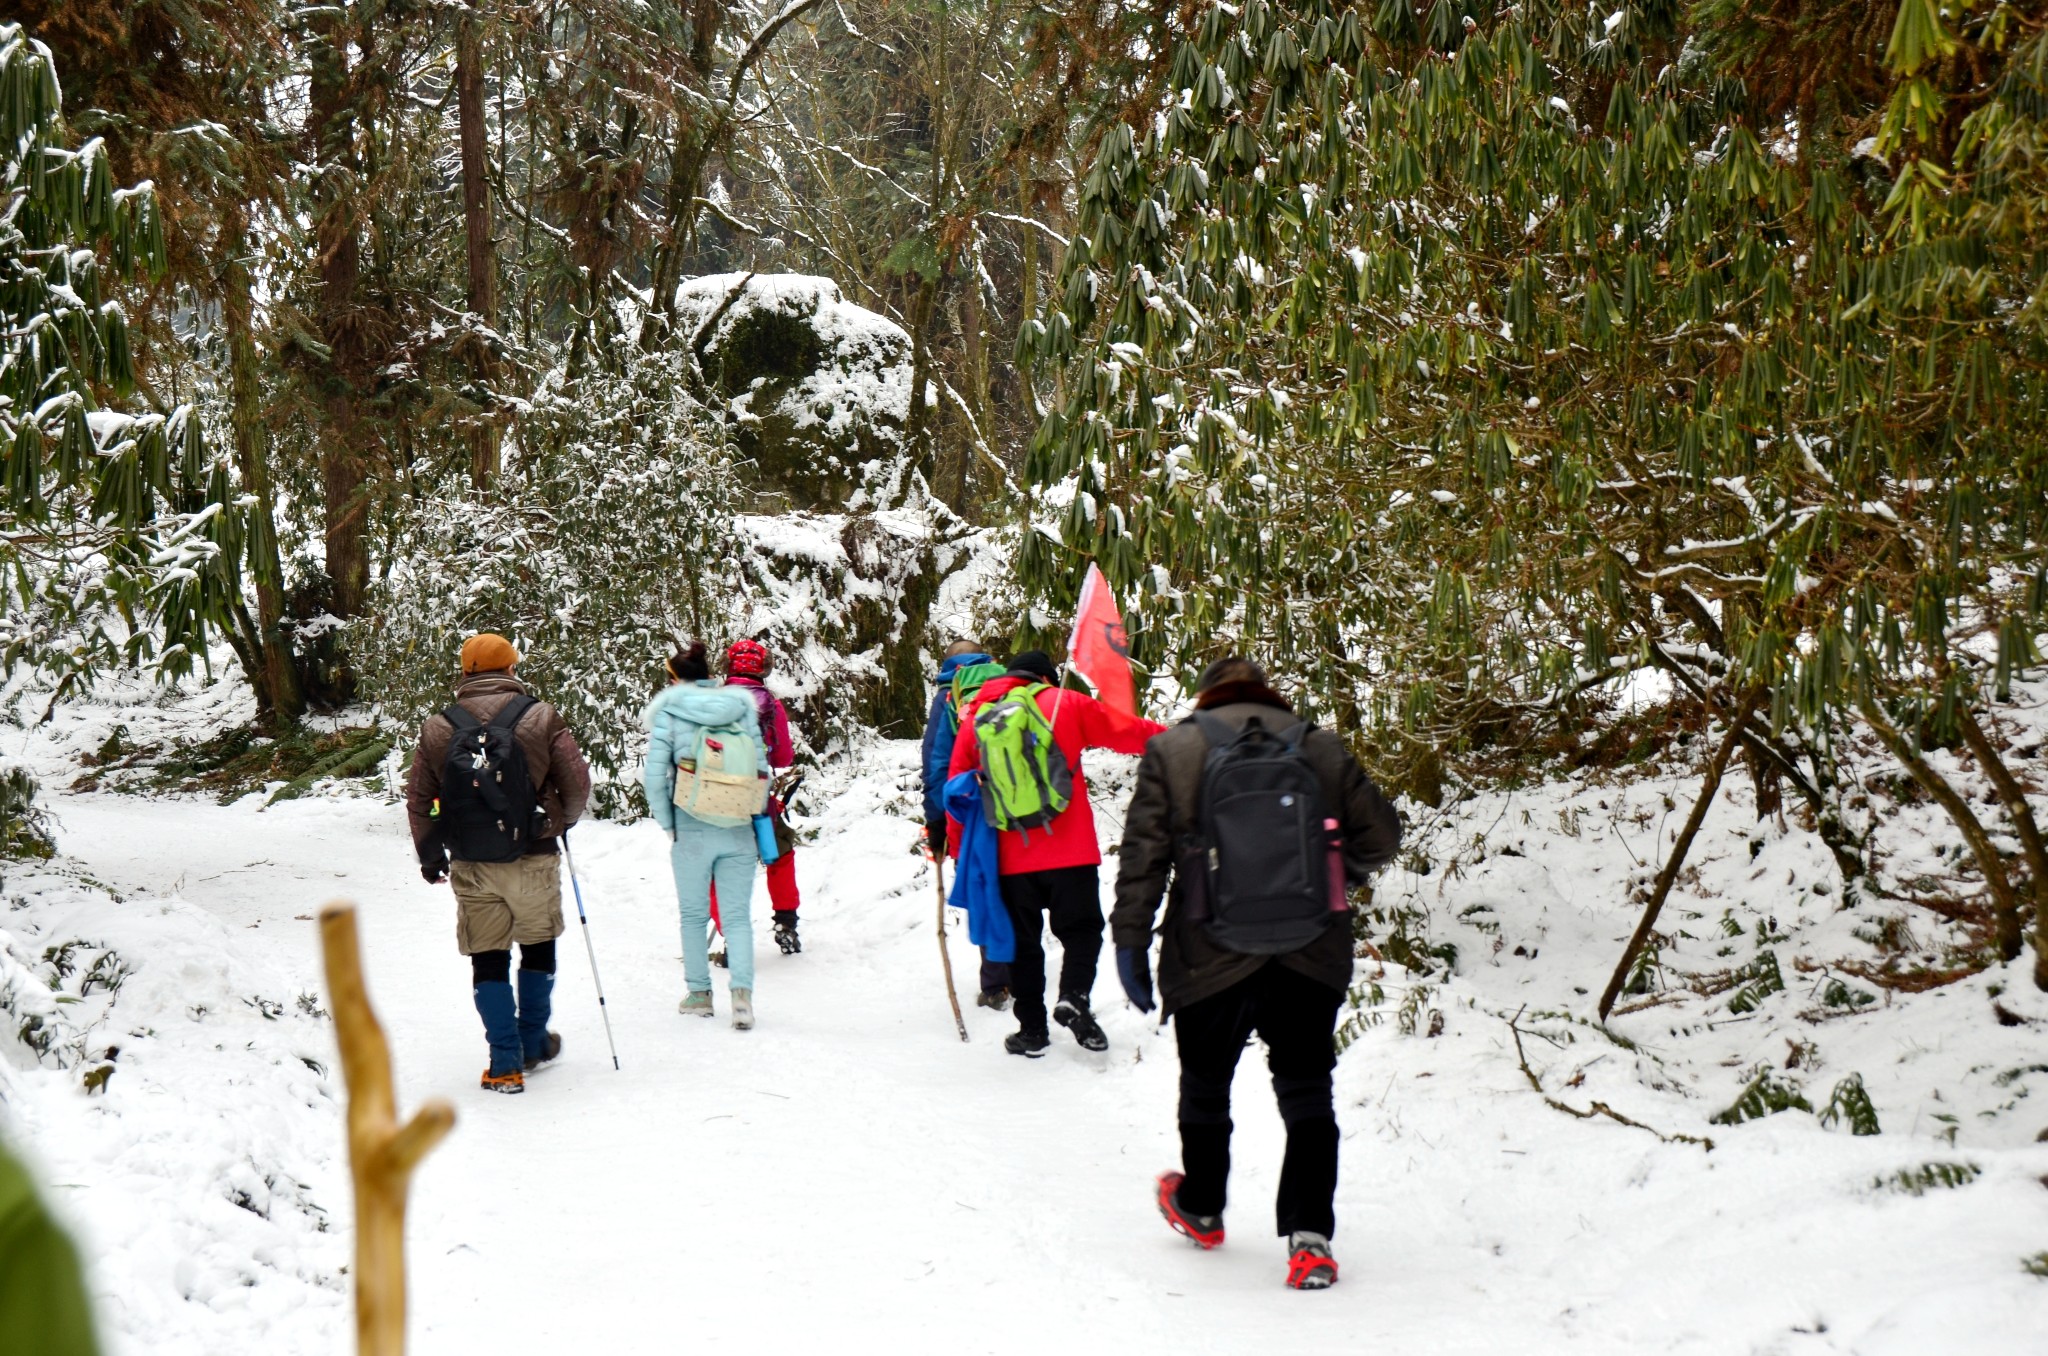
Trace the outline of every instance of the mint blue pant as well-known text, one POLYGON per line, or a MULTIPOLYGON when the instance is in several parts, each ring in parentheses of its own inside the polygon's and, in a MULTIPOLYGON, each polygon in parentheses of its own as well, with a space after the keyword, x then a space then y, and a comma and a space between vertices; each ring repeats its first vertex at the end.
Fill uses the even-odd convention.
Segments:
POLYGON ((751 902, 758 851, 752 826, 725 828, 701 823, 681 815, 670 855, 678 894, 686 985, 691 992, 708 992, 712 987, 709 961, 710 891, 716 881, 732 988, 752 990, 754 982, 754 956, 751 902))

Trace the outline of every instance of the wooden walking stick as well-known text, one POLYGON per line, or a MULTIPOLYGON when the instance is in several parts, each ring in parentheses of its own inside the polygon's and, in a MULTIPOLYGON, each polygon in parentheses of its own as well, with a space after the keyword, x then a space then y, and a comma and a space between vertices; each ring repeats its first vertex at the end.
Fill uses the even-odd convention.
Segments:
POLYGON ((402 1126, 397 1123, 390 1053, 386 1037, 369 1003, 363 976, 354 906, 338 902, 323 907, 319 918, 329 993, 344 1078, 348 1092, 347 1133, 356 1207, 355 1294, 359 1356, 403 1356, 405 1344, 406 1288, 404 1253, 404 1220, 411 1177, 418 1164, 454 1125, 454 1109, 445 1099, 430 1099, 402 1126))
POLYGON ((947 992, 960 1038, 964 1043, 969 1039, 955 985, 951 963, 945 914, 946 900, 943 878, 943 858, 935 856, 933 860, 935 880, 938 896, 937 921, 938 940, 942 958, 947 992))

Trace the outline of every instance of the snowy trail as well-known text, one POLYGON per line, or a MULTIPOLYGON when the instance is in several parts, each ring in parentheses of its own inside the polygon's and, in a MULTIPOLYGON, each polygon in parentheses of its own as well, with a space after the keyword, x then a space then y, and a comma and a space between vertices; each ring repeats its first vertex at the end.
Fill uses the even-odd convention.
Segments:
MULTIPOLYGON (((1943 1153, 1924 1136, 1846 1137, 1790 1115, 1723 1132, 1714 1153, 1556 1114, 1529 1092, 1498 1011, 1519 1002, 1522 971, 1485 965, 1435 998, 1449 1020, 1439 1041, 1367 1029, 1340 1062, 1337 1100, 1345 1144, 1337 1245, 1345 1282, 1322 1296, 1287 1293, 1269 1217, 1281 1136, 1257 1049, 1239 1067, 1230 1244, 1201 1255, 1166 1231, 1148 1200, 1152 1175, 1176 1162, 1172 1041, 1124 1005, 1106 963, 1095 993, 1113 1048, 1090 1057, 1057 1031, 1051 1056, 1029 1064, 1000 1052, 1012 1018, 968 1008, 972 1043, 955 1037, 937 971, 930 868, 910 851, 913 749, 887 744, 818 808, 819 839, 801 854, 806 952, 782 958, 767 941, 761 894, 757 1031, 731 1031, 720 971, 718 1021, 679 1018, 680 950, 663 838, 648 825, 588 824, 574 839, 624 1070, 611 1070, 574 915, 562 947, 556 1011, 568 1054, 515 1099, 476 1090, 483 1050, 446 892, 418 881, 398 808, 374 798, 314 798, 272 807, 61 795, 64 849, 101 883, 131 898, 175 898, 218 921, 220 947, 260 959, 320 992, 312 912, 336 895, 359 901, 373 999, 393 1040, 404 1108, 437 1093, 457 1103, 459 1127, 418 1176, 410 1232, 416 1353, 681 1350, 725 1342, 760 1350, 1245 1352, 1274 1346, 1332 1352, 2019 1353, 2048 1301, 2013 1259, 2048 1243, 2048 1146, 1970 1152, 1989 1171, 1974 1187, 1910 1198, 1870 1192, 1876 1176, 1943 1153)), ((61 1141, 116 1105, 52 1083, 30 1110, 104 1269, 102 1293, 161 1288, 151 1247, 120 1234, 132 1213, 61 1141)), ((179 1270, 176 1295, 122 1299, 127 1351, 224 1352, 271 1288, 260 1276, 228 1290, 179 1270)), ((1615 1048, 1531 1045, 1539 1067, 1594 1075, 1574 1099, 1604 1095, 1675 1130, 1684 1104, 1649 1093, 1615 1048)), ((331 1275, 263 1329, 269 1356, 334 1356, 346 1350, 346 1308, 331 1275)), ((338 1220, 348 1214, 338 1115, 310 1102, 296 1125, 317 1165, 300 1177, 338 1220)), ((1545 897, 1555 945, 1569 924, 1601 939, 1616 926, 1569 902, 1545 897)), ((955 932, 954 969, 971 986, 974 952, 955 932)))
MULTIPOLYGON (((1151 1175, 1174 1163, 1172 1042, 1097 985, 1113 1051, 1091 1057, 1063 1035, 1049 1059, 1026 1063, 1000 1051, 1013 1019, 968 1007, 972 1043, 954 1035, 934 953, 931 869, 908 850, 914 829, 904 820, 827 823, 827 844, 802 853, 806 953, 783 958, 767 940, 762 895, 755 1032, 731 1031, 721 970, 717 1022, 676 1016, 682 971, 664 839, 649 826, 586 825, 573 840, 624 1069, 611 1070, 577 926, 563 937, 556 1012, 569 1054, 515 1099, 476 1091, 482 1048, 446 892, 419 883, 396 811, 369 801, 309 800, 254 814, 238 807, 83 796, 63 802, 64 848, 122 892, 179 894, 249 936, 257 932, 317 991, 317 953, 308 914, 330 896, 358 900, 373 996, 393 1043, 404 1107, 437 1092, 456 1100, 459 1130, 419 1176, 412 1213, 412 1286, 418 1351, 459 1353, 484 1332, 500 1352, 538 1352, 726 1340, 790 1344, 894 1336, 909 1349, 1010 1351, 1031 1343, 1153 1342, 1172 1329, 1201 1349, 1246 1350, 1284 1301, 1321 1309, 1286 1315, 1304 1336, 1357 1331, 1368 1286, 1306 1299, 1280 1292, 1280 1245, 1267 1234, 1280 1127, 1252 1063, 1240 1120, 1239 1241, 1205 1258, 1165 1232, 1147 1198, 1151 1175)), ((974 951, 956 934, 953 962, 971 1000, 974 951)))

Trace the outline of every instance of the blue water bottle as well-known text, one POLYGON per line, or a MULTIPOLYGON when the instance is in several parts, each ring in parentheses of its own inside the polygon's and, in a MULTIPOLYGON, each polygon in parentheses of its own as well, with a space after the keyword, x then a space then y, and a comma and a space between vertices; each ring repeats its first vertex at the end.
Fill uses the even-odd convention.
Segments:
POLYGON ((767 814, 757 814, 751 818, 759 857, 763 865, 771 865, 779 859, 780 851, 775 837, 773 817, 767 814))

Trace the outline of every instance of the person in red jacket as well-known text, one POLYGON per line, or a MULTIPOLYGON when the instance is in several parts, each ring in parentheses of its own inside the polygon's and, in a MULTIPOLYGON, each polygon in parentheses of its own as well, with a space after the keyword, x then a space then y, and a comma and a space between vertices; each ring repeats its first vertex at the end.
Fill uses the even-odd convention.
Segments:
MULTIPOLYGON (((772 655, 761 642, 746 638, 730 645, 726 657, 727 685, 746 689, 756 705, 769 765, 778 775, 792 767, 795 757, 785 705, 766 688, 765 679, 772 668, 772 655)), ((774 937, 783 955, 797 954, 802 950, 798 934, 798 910, 800 903, 794 860, 795 839, 787 824, 786 807, 780 797, 771 797, 768 810, 775 822, 780 856, 764 870, 773 913, 774 937)))
MULTIPOLYGON (((1001 831, 998 836, 998 866, 1002 895, 1017 937, 1010 982, 1020 1029, 1004 1040, 1008 1053, 1037 1058, 1049 1047, 1043 932, 1047 922, 1063 948, 1058 997, 1051 1019, 1069 1029, 1083 1049, 1106 1050, 1107 1040, 1091 1013, 1090 1000, 1105 924, 1099 885, 1100 849, 1082 765, 1082 752, 1093 747, 1137 756, 1164 727, 1149 720, 1112 711, 1087 694, 1058 688, 1059 672, 1045 652, 1033 650, 1009 658, 1004 676, 987 681, 962 716, 948 777, 980 766, 973 718, 981 707, 1019 688, 1040 683, 1053 684, 1034 698, 1051 723, 1055 743, 1073 771, 1073 791, 1069 807, 1044 829, 1001 831)), ((958 823, 951 825, 951 842, 957 852, 958 823)))

